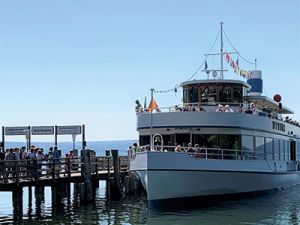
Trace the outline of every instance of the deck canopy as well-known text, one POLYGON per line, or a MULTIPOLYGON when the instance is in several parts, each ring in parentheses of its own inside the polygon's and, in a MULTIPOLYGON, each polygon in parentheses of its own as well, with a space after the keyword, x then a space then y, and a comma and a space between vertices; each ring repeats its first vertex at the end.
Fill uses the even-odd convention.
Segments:
POLYGON ((247 98, 246 98, 248 102, 252 102, 255 103, 256 107, 259 109, 267 108, 268 109, 272 111, 276 111, 282 114, 294 114, 294 111, 285 106, 283 106, 283 104, 281 109, 279 109, 279 103, 278 103, 271 99, 265 96, 247 96, 247 98))
POLYGON ((183 103, 196 103, 204 105, 212 105, 225 104, 238 106, 239 105, 246 103, 244 98, 250 90, 250 86, 246 83, 242 81, 238 80, 226 80, 224 79, 220 80, 215 79, 211 80, 195 80, 181 83, 181 87, 183 88, 183 103))

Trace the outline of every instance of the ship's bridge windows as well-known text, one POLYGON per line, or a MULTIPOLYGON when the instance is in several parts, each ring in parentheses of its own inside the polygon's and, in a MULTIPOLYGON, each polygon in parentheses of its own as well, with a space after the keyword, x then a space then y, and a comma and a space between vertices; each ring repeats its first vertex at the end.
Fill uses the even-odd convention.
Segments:
POLYGON ((198 102, 198 88, 196 85, 194 88, 193 86, 190 90, 189 88, 189 103, 193 103, 198 102))
POLYGON ((208 85, 204 86, 200 86, 200 102, 205 103, 216 103, 217 101, 217 86, 211 85, 208 85))
POLYGON ((228 103, 232 102, 232 87, 230 86, 220 86, 219 91, 219 102, 224 103, 228 103))
POLYGON ((243 89, 240 87, 233 87, 233 103, 242 103, 243 99, 243 89))
POLYGON ((244 98, 243 98, 246 94, 245 89, 242 85, 226 83, 227 84, 221 83, 222 84, 216 83, 211 83, 207 84, 196 84, 183 87, 183 103, 200 103, 204 105, 216 105, 219 103, 224 104, 235 105, 239 104, 244 103, 244 98))

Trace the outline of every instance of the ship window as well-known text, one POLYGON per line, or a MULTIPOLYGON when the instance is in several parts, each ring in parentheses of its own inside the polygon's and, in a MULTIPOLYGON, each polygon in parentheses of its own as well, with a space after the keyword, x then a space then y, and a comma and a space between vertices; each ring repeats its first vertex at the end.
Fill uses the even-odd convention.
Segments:
POLYGON ((253 152, 253 136, 242 136, 242 150, 249 151, 249 152, 253 152))
POLYGON ((284 140, 280 140, 280 160, 285 160, 285 147, 284 140))
POLYGON ((255 140, 256 138, 255 145, 255 153, 256 159, 264 159, 265 143, 265 141, 263 137, 256 137, 255 140))
POLYGON ((215 104, 217 99, 217 87, 215 86, 207 86, 209 85, 200 87, 200 98, 202 99, 200 99, 202 103, 213 104, 215 104))
POLYGON ((140 146, 143 146, 151 144, 150 143, 150 135, 146 135, 144 136, 140 136, 139 141, 140 146))
POLYGON ((188 143, 190 143, 190 134, 188 133, 183 133, 179 134, 176 134, 176 145, 180 145, 184 147, 187 147, 188 143))
POLYGON ((200 147, 214 148, 218 146, 218 136, 216 135, 208 135, 194 134, 193 137, 193 144, 199 144, 200 147))
POLYGON ((172 145, 171 142, 171 135, 162 135, 163 139, 163 145, 166 146, 171 146, 172 145))
POLYGON ((296 142, 295 141, 291 141, 290 144, 290 160, 292 161, 296 161, 296 142))
POLYGON ((266 159, 269 160, 273 160, 273 139, 271 138, 266 138, 266 144, 265 142, 266 146, 266 159))
POLYGON ((223 149, 241 150, 240 143, 240 136, 238 135, 219 135, 219 147, 223 149))
POLYGON ((274 160, 280 160, 280 149, 279 140, 278 139, 274 139, 274 160))
POLYGON ((285 160, 289 161, 290 160, 290 156, 289 152, 290 154, 289 141, 284 141, 285 145, 284 143, 285 149, 285 160))
POLYGON ((193 103, 198 102, 198 88, 196 87, 192 87, 189 91, 189 103, 193 103))
POLYGON ((188 94, 188 90, 186 89, 184 89, 183 92, 183 103, 187 103, 188 101, 188 97, 187 99, 188 94))
POLYGON ((232 102, 232 87, 230 86, 221 86, 219 90, 219 102, 224 103, 232 102))
POLYGON ((199 144, 200 147, 217 148, 237 150, 241 149, 240 144, 240 136, 238 135, 214 135, 216 134, 208 135, 194 134, 193 137, 193 144, 199 144))
POLYGON ((240 87, 234 87, 233 90, 233 103, 242 103, 243 97, 243 89, 240 87))

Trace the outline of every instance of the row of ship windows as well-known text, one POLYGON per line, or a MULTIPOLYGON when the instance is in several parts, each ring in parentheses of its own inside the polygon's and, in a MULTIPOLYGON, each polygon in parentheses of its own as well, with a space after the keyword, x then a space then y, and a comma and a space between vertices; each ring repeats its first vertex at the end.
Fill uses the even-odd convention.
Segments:
MULTIPOLYGON (((195 134, 184 133, 180 134, 168 135, 163 135, 163 144, 166 146, 175 146, 180 145, 183 147, 187 147, 190 142, 194 147, 197 143, 201 148, 216 148, 236 150, 245 150, 251 152, 255 155, 256 159, 281 160, 291 160, 300 159, 300 142, 291 141, 272 138, 267 138, 258 136, 236 135, 231 135, 203 134, 195 134)), ((150 144, 150 136, 144 135, 140 137, 140 145, 144 146, 150 144)), ((158 142, 154 143, 159 145, 162 143, 158 139, 158 142)))
POLYGON ((256 136, 242 136, 242 150, 253 151, 259 159, 278 160, 299 160, 300 158, 300 150, 299 152, 300 143, 295 141, 291 141, 272 138, 268 138, 256 136))
POLYGON ((189 103, 200 102, 204 103, 213 102, 224 102, 228 103, 232 102, 237 103, 242 103, 243 99, 243 96, 246 96, 247 90, 241 86, 225 85, 213 85, 209 84, 211 85, 205 85, 195 86, 188 88, 184 88, 183 91, 183 95, 184 103, 189 103))

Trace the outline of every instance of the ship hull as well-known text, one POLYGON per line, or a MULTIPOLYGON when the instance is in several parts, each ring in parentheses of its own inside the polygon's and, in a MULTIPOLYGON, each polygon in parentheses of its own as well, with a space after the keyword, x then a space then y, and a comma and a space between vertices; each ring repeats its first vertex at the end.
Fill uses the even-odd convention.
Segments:
POLYGON ((263 192, 285 188, 300 184, 300 172, 297 164, 294 170, 290 170, 292 166, 288 167, 283 167, 288 164, 285 162, 268 162, 264 160, 259 161, 257 160, 248 161, 236 160, 219 160, 195 159, 186 154, 184 155, 176 154, 167 154, 161 153, 155 154, 148 153, 136 157, 136 162, 132 164, 131 170, 141 181, 147 193, 147 198, 150 205, 157 205, 157 203, 182 199, 199 197, 203 198, 230 195, 237 195, 263 192), (138 166, 140 163, 146 165, 144 168, 138 166), (182 157, 180 161, 178 157, 182 157))

